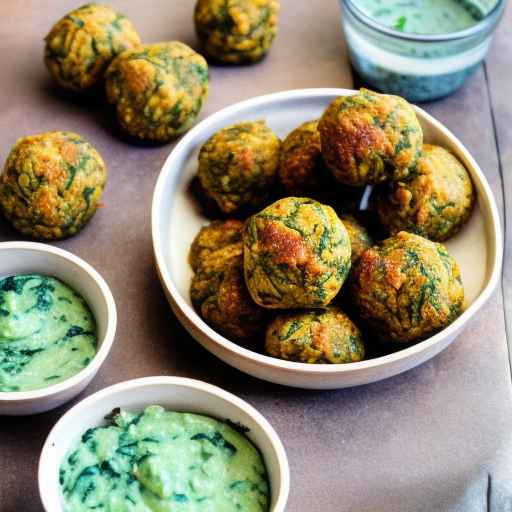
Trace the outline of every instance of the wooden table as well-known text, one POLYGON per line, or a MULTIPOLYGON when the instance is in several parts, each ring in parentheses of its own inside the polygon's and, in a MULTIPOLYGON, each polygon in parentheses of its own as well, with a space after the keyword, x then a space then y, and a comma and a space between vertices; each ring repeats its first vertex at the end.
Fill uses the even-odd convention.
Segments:
MULTIPOLYGON (((337 391, 316 392, 285 388, 255 380, 221 363, 191 339, 170 312, 154 271, 150 231, 150 202, 158 171, 173 145, 151 148, 133 147, 120 140, 98 97, 84 104, 64 97, 52 86, 42 63, 42 40, 53 21, 78 4, 65 0, 3 0, 0 4, 0 30, 2 89, 0 100, 0 148, 3 158, 17 137, 53 129, 75 130, 91 140, 105 157, 111 173, 105 197, 105 206, 81 235, 55 245, 71 250, 94 265, 111 285, 119 310, 119 328, 110 358, 83 396, 116 382, 142 376, 169 374, 203 379, 233 391, 257 407, 277 429, 289 454, 292 481, 288 512, 453 512, 512 511, 512 410, 509 354, 506 331, 512 332, 512 264, 507 252, 503 285, 480 313, 446 351, 417 369, 373 385, 337 391)), ((338 6, 336 0, 283 0, 280 33, 268 59, 254 67, 211 68, 211 94, 202 117, 240 99, 278 90, 307 87, 352 87, 353 82, 340 29, 338 6)), ((457 95, 424 107, 452 129, 476 157, 490 182, 507 227, 507 246, 511 241, 512 209, 512 9, 508 9, 487 62, 457 95)), ((31 418, 0 417, 0 512, 33 512, 41 510, 37 489, 37 461, 43 441, 55 422, 71 405, 31 418)), ((193 0, 109 1, 133 20, 145 42, 176 39, 195 45, 191 16, 193 0)), ((0 240, 20 238, 5 222, 0 222, 0 240)))

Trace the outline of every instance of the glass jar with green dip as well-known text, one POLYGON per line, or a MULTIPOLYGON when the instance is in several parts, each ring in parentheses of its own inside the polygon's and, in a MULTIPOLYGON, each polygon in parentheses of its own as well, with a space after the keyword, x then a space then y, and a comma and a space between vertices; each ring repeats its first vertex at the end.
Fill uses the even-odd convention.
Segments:
POLYGON ((342 22, 352 64, 364 81, 380 91, 401 96, 411 101, 428 101, 446 96, 456 91, 473 72, 485 57, 490 46, 493 32, 505 8, 506 0, 340 0, 343 13, 342 22))

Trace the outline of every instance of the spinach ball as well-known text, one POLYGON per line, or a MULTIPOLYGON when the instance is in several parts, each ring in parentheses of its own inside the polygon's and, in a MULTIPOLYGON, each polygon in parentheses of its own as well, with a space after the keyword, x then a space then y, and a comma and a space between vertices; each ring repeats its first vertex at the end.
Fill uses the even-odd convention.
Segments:
POLYGON ((363 252, 354 269, 354 278, 352 284, 352 297, 354 305, 362 318, 367 321, 376 336, 383 341, 402 343, 413 343, 429 337, 450 324, 461 314, 464 306, 464 293, 459 266, 442 245, 414 234, 403 231, 374 247, 363 252))
POLYGON ((265 311, 253 302, 244 283, 242 248, 242 223, 236 220, 214 221, 200 231, 192 244, 189 259, 195 274, 192 280, 190 292, 192 303, 204 321, 221 334, 235 341, 250 340, 261 334, 265 323, 265 311))
POLYGON ((0 206, 5 216, 19 232, 27 236, 40 239, 58 239, 74 235, 88 222, 95 212, 107 180, 107 172, 105 164, 101 156, 91 144, 77 134, 69 132, 48 132, 42 134, 24 137, 18 140, 12 149, 5 163, 4 171, 0 178, 0 206))
POLYGON ((350 268, 351 247, 348 234, 344 226, 332 208, 311 199, 304 198, 289 197, 277 201, 247 220, 244 227, 244 266, 246 283, 254 301, 261 306, 268 308, 303 308, 320 307, 328 305, 336 295, 346 278, 350 268))
POLYGON ((195 7, 194 20, 198 38, 205 54, 214 60, 229 64, 249 63, 258 61, 264 57, 269 50, 277 32, 279 5, 278 0, 198 0, 195 7))
POLYGON ((324 161, 321 151, 320 135, 318 131, 318 120, 314 120, 302 124, 291 132, 284 140, 282 144, 279 171, 280 182, 289 196, 309 197, 330 204, 338 211, 352 211, 358 208, 364 191, 364 187, 359 188, 344 186, 337 182, 324 161))
POLYGON ((189 257, 189 262, 195 274, 192 280, 190 294, 194 307, 199 311, 204 300, 209 296, 216 293, 222 279, 224 271, 242 257, 243 251, 242 237, 243 223, 236 220, 229 220, 225 221, 214 221, 202 228, 196 236, 191 246, 189 257))
POLYGON ((266 334, 265 349, 268 354, 274 357, 292 361, 307 363, 323 363, 342 364, 360 361, 365 357, 365 349, 361 333, 355 325, 343 311, 337 307, 330 307, 326 309, 311 310, 279 315, 268 326, 266 334))
POLYGON ((49 72, 58 84, 64 88, 76 91, 88 90, 102 82, 105 71, 112 59, 123 51, 136 47, 140 44, 140 39, 131 22, 125 17, 107 6, 94 4, 87 4, 72 11, 57 22, 46 37, 45 54, 44 59, 49 72))
POLYGON ((191 267, 195 271, 210 264, 217 259, 217 254, 221 251, 226 254, 225 248, 236 254, 239 247, 241 255, 243 223, 239 220, 229 219, 225 221, 216 220, 203 227, 196 236, 190 249, 189 260, 191 267))
POLYGON ((253 302, 248 292, 244 281, 243 268, 243 260, 241 256, 233 260, 232 264, 224 269, 217 284, 203 302, 200 308, 201 317, 212 327, 220 333, 232 340, 237 341, 251 340, 262 334, 265 323, 266 311, 253 302))
POLYGON ((198 177, 203 191, 210 199, 214 200, 221 211, 227 214, 244 211, 254 211, 265 204, 273 191, 277 176, 281 143, 276 134, 262 121, 239 123, 222 129, 215 133, 200 149, 199 160, 198 177))
POLYGON ((109 66, 106 73, 106 91, 108 101, 115 106, 120 126, 130 135, 138 139, 159 142, 169 141, 189 128, 199 113, 208 93, 208 68, 205 59, 200 55, 183 43, 174 41, 147 45, 123 52, 109 66))
MULTIPOLYGON (((350 214, 342 214, 340 217, 346 229, 349 236, 352 251, 351 254, 351 262, 353 266, 364 251, 373 246, 373 239, 366 227, 362 225, 355 216, 350 214)), ((351 267, 352 271, 353 267, 351 267)))
POLYGON ((442 147, 425 144, 422 154, 416 165, 416 170, 410 180, 393 182, 379 191, 376 200, 376 208, 381 223, 391 236, 403 230, 415 233, 435 241, 443 241, 455 235, 470 217, 475 201, 475 196, 471 179, 462 163, 452 154, 442 147))
POLYGON ((291 132, 283 141, 280 162, 279 175, 281 182, 286 190, 290 195, 307 196, 321 196, 339 187, 323 160, 321 152, 320 135, 318 131, 318 120, 313 120, 302 124, 291 132))
POLYGON ((318 129, 320 133, 323 158, 336 178, 345 185, 358 186, 405 178, 409 175, 421 152, 423 140, 422 130, 412 106, 405 99, 395 96, 375 93, 362 88, 359 93, 352 96, 342 96, 333 101, 328 107, 321 118, 318 129))

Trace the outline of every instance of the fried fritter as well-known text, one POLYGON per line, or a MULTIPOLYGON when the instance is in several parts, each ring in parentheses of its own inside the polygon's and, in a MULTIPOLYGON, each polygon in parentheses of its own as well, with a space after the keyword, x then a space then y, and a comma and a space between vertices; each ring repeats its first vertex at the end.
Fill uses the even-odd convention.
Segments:
POLYGON ((112 59, 125 50, 133 48, 140 44, 140 39, 132 24, 126 17, 107 6, 95 4, 87 4, 70 12, 55 24, 45 39, 46 43, 44 61, 51 75, 60 86, 76 91, 84 91, 97 85, 103 80, 105 71, 112 59))
POLYGON ((287 360, 308 363, 328 363, 339 364, 356 362, 365 358, 365 348, 360 331, 345 313, 337 307, 330 307, 325 310, 319 309, 280 315, 275 318, 267 328, 265 348, 267 353, 271 356, 287 360))
POLYGON ((416 171, 410 180, 394 182, 381 188, 377 194, 376 207, 381 223, 391 236, 403 230, 415 233, 435 241, 444 241, 456 234, 470 217, 475 201, 475 196, 471 179, 462 163, 452 154, 442 147, 425 144, 421 156, 416 165, 416 171))
POLYGON ((375 93, 364 88, 358 93, 352 96, 342 96, 332 102, 321 117, 318 128, 320 133, 323 158, 335 177, 345 185, 358 186, 405 178, 409 175, 421 152, 423 140, 422 130, 412 106, 405 99, 395 96, 375 93))
POLYGON ((6 161, 3 173, 0 177, 0 205, 4 214, 17 230, 27 236, 40 239, 58 239, 74 235, 88 222, 95 212, 107 180, 107 172, 105 164, 97 150, 88 142, 78 135, 70 132, 48 132, 19 139, 11 151, 6 161))
POLYGON ((262 121, 237 123, 222 129, 213 135, 200 149, 198 176, 204 193, 216 202, 221 211, 228 214, 241 211, 252 211, 263 206, 269 198, 277 178, 281 142, 270 128, 262 121))
POLYGON ((277 33, 277 28, 279 5, 278 0, 198 0, 195 7, 194 20, 197 34, 203 50, 206 55, 217 61, 229 64, 234 64, 255 62, 263 58, 268 52, 277 33))
POLYGON ((354 278, 352 282, 352 296, 353 302, 360 316, 369 323, 377 337, 384 341, 403 343, 417 342, 434 334, 454 321, 462 312, 464 305, 464 291, 460 271, 456 262, 448 253, 444 246, 414 234, 402 231, 396 235, 363 252, 354 269, 354 278))
POLYGON ((197 117, 207 96, 209 79, 207 63, 203 57, 183 43, 174 41, 141 46, 124 52, 112 61, 106 72, 106 92, 108 101, 115 106, 119 124, 129 135, 142 140, 161 142, 169 141, 188 129, 197 117))
POLYGON ((350 268, 351 247, 348 234, 344 226, 332 208, 311 199, 290 197, 277 201, 247 220, 244 229, 244 265, 246 282, 252 297, 256 303, 267 308, 302 308, 327 306, 335 296, 346 278, 350 268))

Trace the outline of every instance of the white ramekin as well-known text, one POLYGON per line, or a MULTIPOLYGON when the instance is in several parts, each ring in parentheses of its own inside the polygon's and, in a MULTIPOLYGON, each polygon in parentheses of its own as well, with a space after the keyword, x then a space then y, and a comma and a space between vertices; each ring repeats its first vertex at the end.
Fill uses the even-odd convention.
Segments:
POLYGON ((102 277, 89 264, 69 252, 46 244, 30 242, 1 242, 0 247, 0 278, 19 274, 36 273, 55 277, 67 284, 84 297, 96 319, 98 334, 98 351, 88 366, 73 376, 59 383, 38 390, 14 392, 0 392, 0 415, 24 415, 40 413, 57 407, 79 394, 91 381, 105 360, 111 348, 115 335, 117 320, 116 306, 111 291, 102 277))
POLYGON ((63 510, 59 479, 59 468, 69 450, 87 429, 105 424, 104 418, 118 407, 131 411, 140 411, 150 405, 159 405, 169 410, 204 414, 223 420, 229 420, 247 428, 247 436, 259 449, 264 459, 269 476, 271 491, 271 512, 284 512, 289 492, 289 466, 284 448, 276 432, 266 419, 255 409, 243 400, 217 387, 200 381, 178 377, 157 376, 131 380, 108 387, 88 397, 73 407, 59 420, 50 433, 44 445, 39 462, 39 490, 41 499, 46 512, 59 512, 63 510))

